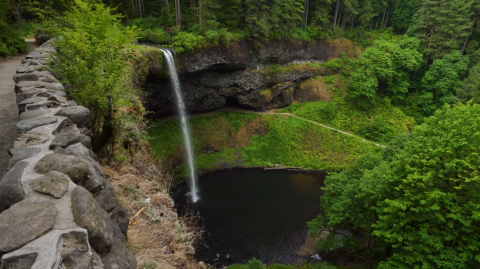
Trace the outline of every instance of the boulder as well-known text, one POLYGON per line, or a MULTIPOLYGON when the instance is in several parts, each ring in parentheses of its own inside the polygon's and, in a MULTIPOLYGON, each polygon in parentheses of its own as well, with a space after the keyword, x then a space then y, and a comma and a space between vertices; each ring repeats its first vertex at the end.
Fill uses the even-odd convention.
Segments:
POLYGON ((45 100, 46 99, 41 97, 35 96, 32 97, 27 99, 25 99, 18 103, 18 105, 20 112, 24 112, 26 109, 26 107, 27 105, 41 102, 45 100))
POLYGON ((74 220, 78 225, 88 231, 90 245, 100 254, 104 254, 110 251, 113 243, 113 234, 112 223, 107 212, 105 212, 86 189, 78 185, 72 192, 72 209, 74 220))
POLYGON ((32 181, 30 185, 32 189, 41 193, 48 194, 56 198, 62 198, 65 193, 66 193, 70 179, 67 175, 60 172, 54 171, 50 171, 45 175, 32 181))
POLYGON ((31 87, 46 88, 49 83, 45 82, 35 81, 20 81, 16 84, 15 89, 18 90, 22 88, 29 87, 31 87))
POLYGON ((49 109, 41 108, 40 109, 27 111, 20 114, 20 120, 28 119, 37 117, 45 115, 49 113, 50 113, 50 111, 49 109))
POLYGON ((29 71, 30 70, 29 67, 30 63, 26 62, 28 63, 25 63, 21 65, 17 68, 17 73, 25 73, 29 71))
POLYGON ((78 127, 83 127, 88 121, 90 117, 90 110, 82 106, 70 106, 72 107, 67 107, 63 108, 56 113, 57 116, 62 116, 66 117, 72 121, 74 123, 78 125, 78 127))
POLYGON ((102 261, 106 269, 137 269, 137 263, 134 255, 129 251, 124 243, 120 239, 114 238, 114 243, 109 253, 103 256, 102 257, 102 261))
POLYGON ((47 90, 43 88, 38 88, 33 87, 29 88, 23 88, 17 92, 17 103, 19 103, 27 99, 31 98, 37 94, 42 92, 47 91, 47 90))
POLYGON ((36 117, 38 118, 34 118, 22 120, 17 123, 17 130, 22 133, 24 133, 34 128, 45 125, 56 123, 58 119, 55 117, 36 117))
POLYGON ((51 138, 47 135, 41 134, 27 133, 29 134, 23 134, 18 137, 14 142, 14 148, 24 147, 37 145, 42 144, 49 140, 51 138))
POLYGON ((60 154, 49 154, 44 157, 36 164, 34 168, 35 172, 42 174, 45 174, 51 171, 57 171, 65 174, 69 176, 74 182, 78 182, 82 180, 88 179, 89 173, 89 168, 88 164, 83 161, 79 158, 74 156, 68 156, 60 154))
MULTIPOLYGON (((102 171, 100 166, 96 159, 91 155, 96 156, 93 152, 80 143, 73 145, 68 147, 64 153, 78 157, 79 159, 88 164, 90 173, 88 179, 81 181, 83 182, 76 183, 84 187, 91 192, 96 194, 102 191, 106 188, 109 188, 103 184, 107 181, 104 179, 102 171)), ((105 210, 110 211, 115 207, 114 202, 116 205, 116 198, 113 202, 114 196, 109 195, 111 192, 107 190, 105 195, 102 195, 102 202, 105 202, 105 204, 101 204, 105 210)))
POLYGON ((80 143, 89 148, 91 147, 91 138, 85 135, 79 133, 73 132, 69 132, 71 133, 65 133, 57 135, 52 142, 49 147, 50 149, 54 149, 57 147, 66 148, 71 145, 75 144, 80 143))
POLYGON ((11 158, 9 161, 8 169, 12 168, 16 163, 22 160, 27 159, 34 156, 40 152, 40 148, 25 147, 22 147, 18 148, 13 148, 8 150, 9 154, 10 154, 11 158))
POLYGON ((5 174, 0 182, 0 213, 7 209, 14 204, 19 202, 23 200, 25 196, 23 186, 21 182, 21 178, 23 174, 24 169, 28 164, 28 162, 22 161, 17 163, 14 167, 5 174))
POLYGON ((19 248, 29 242, 42 235, 53 227, 57 213, 54 205, 47 202, 43 202, 32 204, 24 203, 20 203, 1 213, 0 216, 0 239, 0 254, 3 254, 19 248))
POLYGON ((60 106, 61 106, 61 104, 57 102, 53 101, 43 101, 38 103, 32 104, 28 104, 25 106, 25 110, 27 111, 39 109, 44 108, 56 108, 60 106))
POLYGON ((124 207, 123 207, 119 202, 117 206, 111 213, 110 212, 112 221, 117 224, 123 234, 126 236, 130 219, 130 216, 124 207))
POLYGON ((71 106, 77 106, 77 103, 74 101, 70 100, 69 102, 68 100, 68 105, 71 106))
POLYGON ((105 211, 110 212, 116 208, 117 204, 117 199, 113 187, 109 181, 103 178, 102 187, 103 189, 95 193, 95 199, 102 207, 105 211))

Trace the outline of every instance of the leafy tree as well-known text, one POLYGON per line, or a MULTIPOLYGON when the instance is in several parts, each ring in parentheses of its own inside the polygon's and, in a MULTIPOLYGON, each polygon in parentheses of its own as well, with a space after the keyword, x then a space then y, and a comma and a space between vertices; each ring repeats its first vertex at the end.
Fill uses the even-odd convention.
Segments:
POLYGON ((98 3, 87 3, 80 0, 75 0, 73 8, 64 14, 54 31, 55 41, 58 51, 55 55, 55 61, 52 66, 69 87, 67 91, 70 96, 81 104, 87 107, 92 111, 93 129, 97 139, 96 144, 100 147, 103 139, 111 136, 114 109, 126 101, 128 102, 131 96, 131 91, 124 89, 128 79, 128 66, 124 63, 130 56, 131 51, 128 46, 135 40, 136 36, 134 29, 122 26, 119 20, 121 16, 112 14, 113 10, 98 3))
POLYGON ((321 202, 323 213, 308 224, 310 231, 316 235, 325 231, 329 232, 327 240, 319 246, 324 249, 347 248, 356 255, 361 254, 368 258, 368 249, 383 246, 384 251, 393 246, 393 255, 377 268, 467 268, 468 264, 480 261, 479 253, 480 249, 480 180, 479 176, 480 158, 480 105, 474 104, 452 106, 446 105, 440 109, 422 125, 416 127, 410 136, 401 136, 380 154, 371 153, 359 158, 353 166, 338 173, 331 174, 327 177, 321 202))
POLYGON ((462 82, 460 86, 457 90, 457 95, 460 100, 464 102, 467 102, 471 100, 476 103, 480 103, 480 63, 476 63, 469 71, 469 76, 462 82))
POLYGON ((460 84, 460 78, 467 72, 468 68, 467 64, 460 52, 455 52, 446 55, 441 59, 439 59, 434 62, 426 73, 422 80, 422 91, 419 100, 419 104, 426 115, 431 115, 434 111, 445 103, 449 103, 456 100, 454 96, 456 90, 460 84))
POLYGON ((466 262, 470 259, 480 260, 480 213, 480 179, 478 175, 480 139, 480 105, 463 105, 459 104, 453 107, 445 106, 440 109, 422 125, 416 128, 401 151, 391 161, 383 183, 388 189, 388 196, 384 196, 377 209, 378 219, 374 226, 373 234, 392 244, 396 252, 381 268, 466 268, 466 262))
POLYGON ((366 50, 353 65, 354 70, 352 74, 350 82, 351 88, 351 96, 362 100, 361 106, 365 107, 375 103, 376 94, 381 82, 386 85, 386 90, 393 100, 398 100, 402 99, 408 91, 410 84, 410 73, 419 69, 422 61, 422 55, 418 52, 419 44, 419 39, 407 37, 403 37, 391 42, 387 41, 381 41, 366 50))
POLYGON ((413 0, 399 0, 396 5, 394 14, 392 18, 392 25, 394 28, 396 32, 403 33, 407 30, 412 22, 413 15, 414 13, 413 4, 413 0))

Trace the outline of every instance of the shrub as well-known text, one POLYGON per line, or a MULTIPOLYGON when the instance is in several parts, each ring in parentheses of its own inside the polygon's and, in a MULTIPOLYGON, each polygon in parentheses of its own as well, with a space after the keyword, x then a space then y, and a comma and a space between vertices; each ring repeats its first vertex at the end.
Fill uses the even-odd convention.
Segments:
POLYGON ((394 138, 395 134, 395 130, 386 123, 385 123, 381 117, 376 117, 374 120, 367 123, 362 126, 359 131, 362 136, 368 139, 370 139, 375 141, 386 142, 390 141, 394 138))
POLYGON ((170 39, 170 35, 167 32, 160 28, 155 28, 151 29, 147 29, 142 31, 138 40, 142 42, 149 42, 157 44, 164 44, 169 42, 171 38, 170 39))
POLYGON ((0 56, 3 57, 9 56, 13 56, 17 54, 27 52, 28 48, 26 43, 18 34, 13 28, 9 26, 5 23, 0 21, 0 56))
POLYGON ((75 0, 74 5, 56 25, 52 31, 56 39, 55 44, 58 51, 55 55, 55 62, 51 64, 53 69, 69 87, 67 92, 74 100, 90 109, 92 113, 92 123, 91 127, 94 132, 96 149, 100 148, 112 134, 113 130, 114 111, 119 107, 129 105, 133 99, 131 89, 126 88, 130 80, 129 74, 130 66, 125 64, 127 59, 131 58, 132 52, 129 46, 136 38, 135 28, 123 27, 120 22, 121 16, 112 14, 114 10, 100 3, 87 3, 80 0, 75 0))
POLYGON ((188 52, 190 52, 194 50, 203 46, 205 41, 204 37, 190 33, 185 32, 181 32, 176 35, 176 36, 172 38, 172 44, 177 53, 188 52))

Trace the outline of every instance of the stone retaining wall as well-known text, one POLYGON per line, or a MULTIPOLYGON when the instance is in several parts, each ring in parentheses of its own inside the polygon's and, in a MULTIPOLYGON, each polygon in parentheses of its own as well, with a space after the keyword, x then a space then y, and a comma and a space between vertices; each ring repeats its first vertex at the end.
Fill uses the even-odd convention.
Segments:
POLYGON ((17 124, 19 135, 9 152, 11 156, 8 171, 0 181, 0 269, 20 269, 95 268, 136 269, 136 257, 126 248, 126 235, 129 219, 127 212, 117 200, 111 184, 103 175, 96 156, 91 150, 91 139, 85 126, 90 116, 90 110, 66 99, 64 87, 46 68, 45 63, 49 54, 55 49, 47 42, 25 57, 15 76, 17 99, 20 112, 20 120, 17 124))

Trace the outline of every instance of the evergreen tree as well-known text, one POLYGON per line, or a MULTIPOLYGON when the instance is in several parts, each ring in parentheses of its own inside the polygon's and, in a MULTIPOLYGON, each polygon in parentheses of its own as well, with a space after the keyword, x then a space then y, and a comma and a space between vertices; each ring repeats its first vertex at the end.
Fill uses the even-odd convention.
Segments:
POLYGON ((471 100, 476 103, 480 103, 480 63, 476 63, 469 71, 469 76, 462 82, 460 86, 457 90, 457 95, 460 100, 464 102, 467 102, 471 100))
POLYGON ((412 22, 414 12, 413 5, 413 0, 399 0, 396 5, 394 14, 392 18, 392 25, 397 33, 404 33, 409 27, 412 22))

